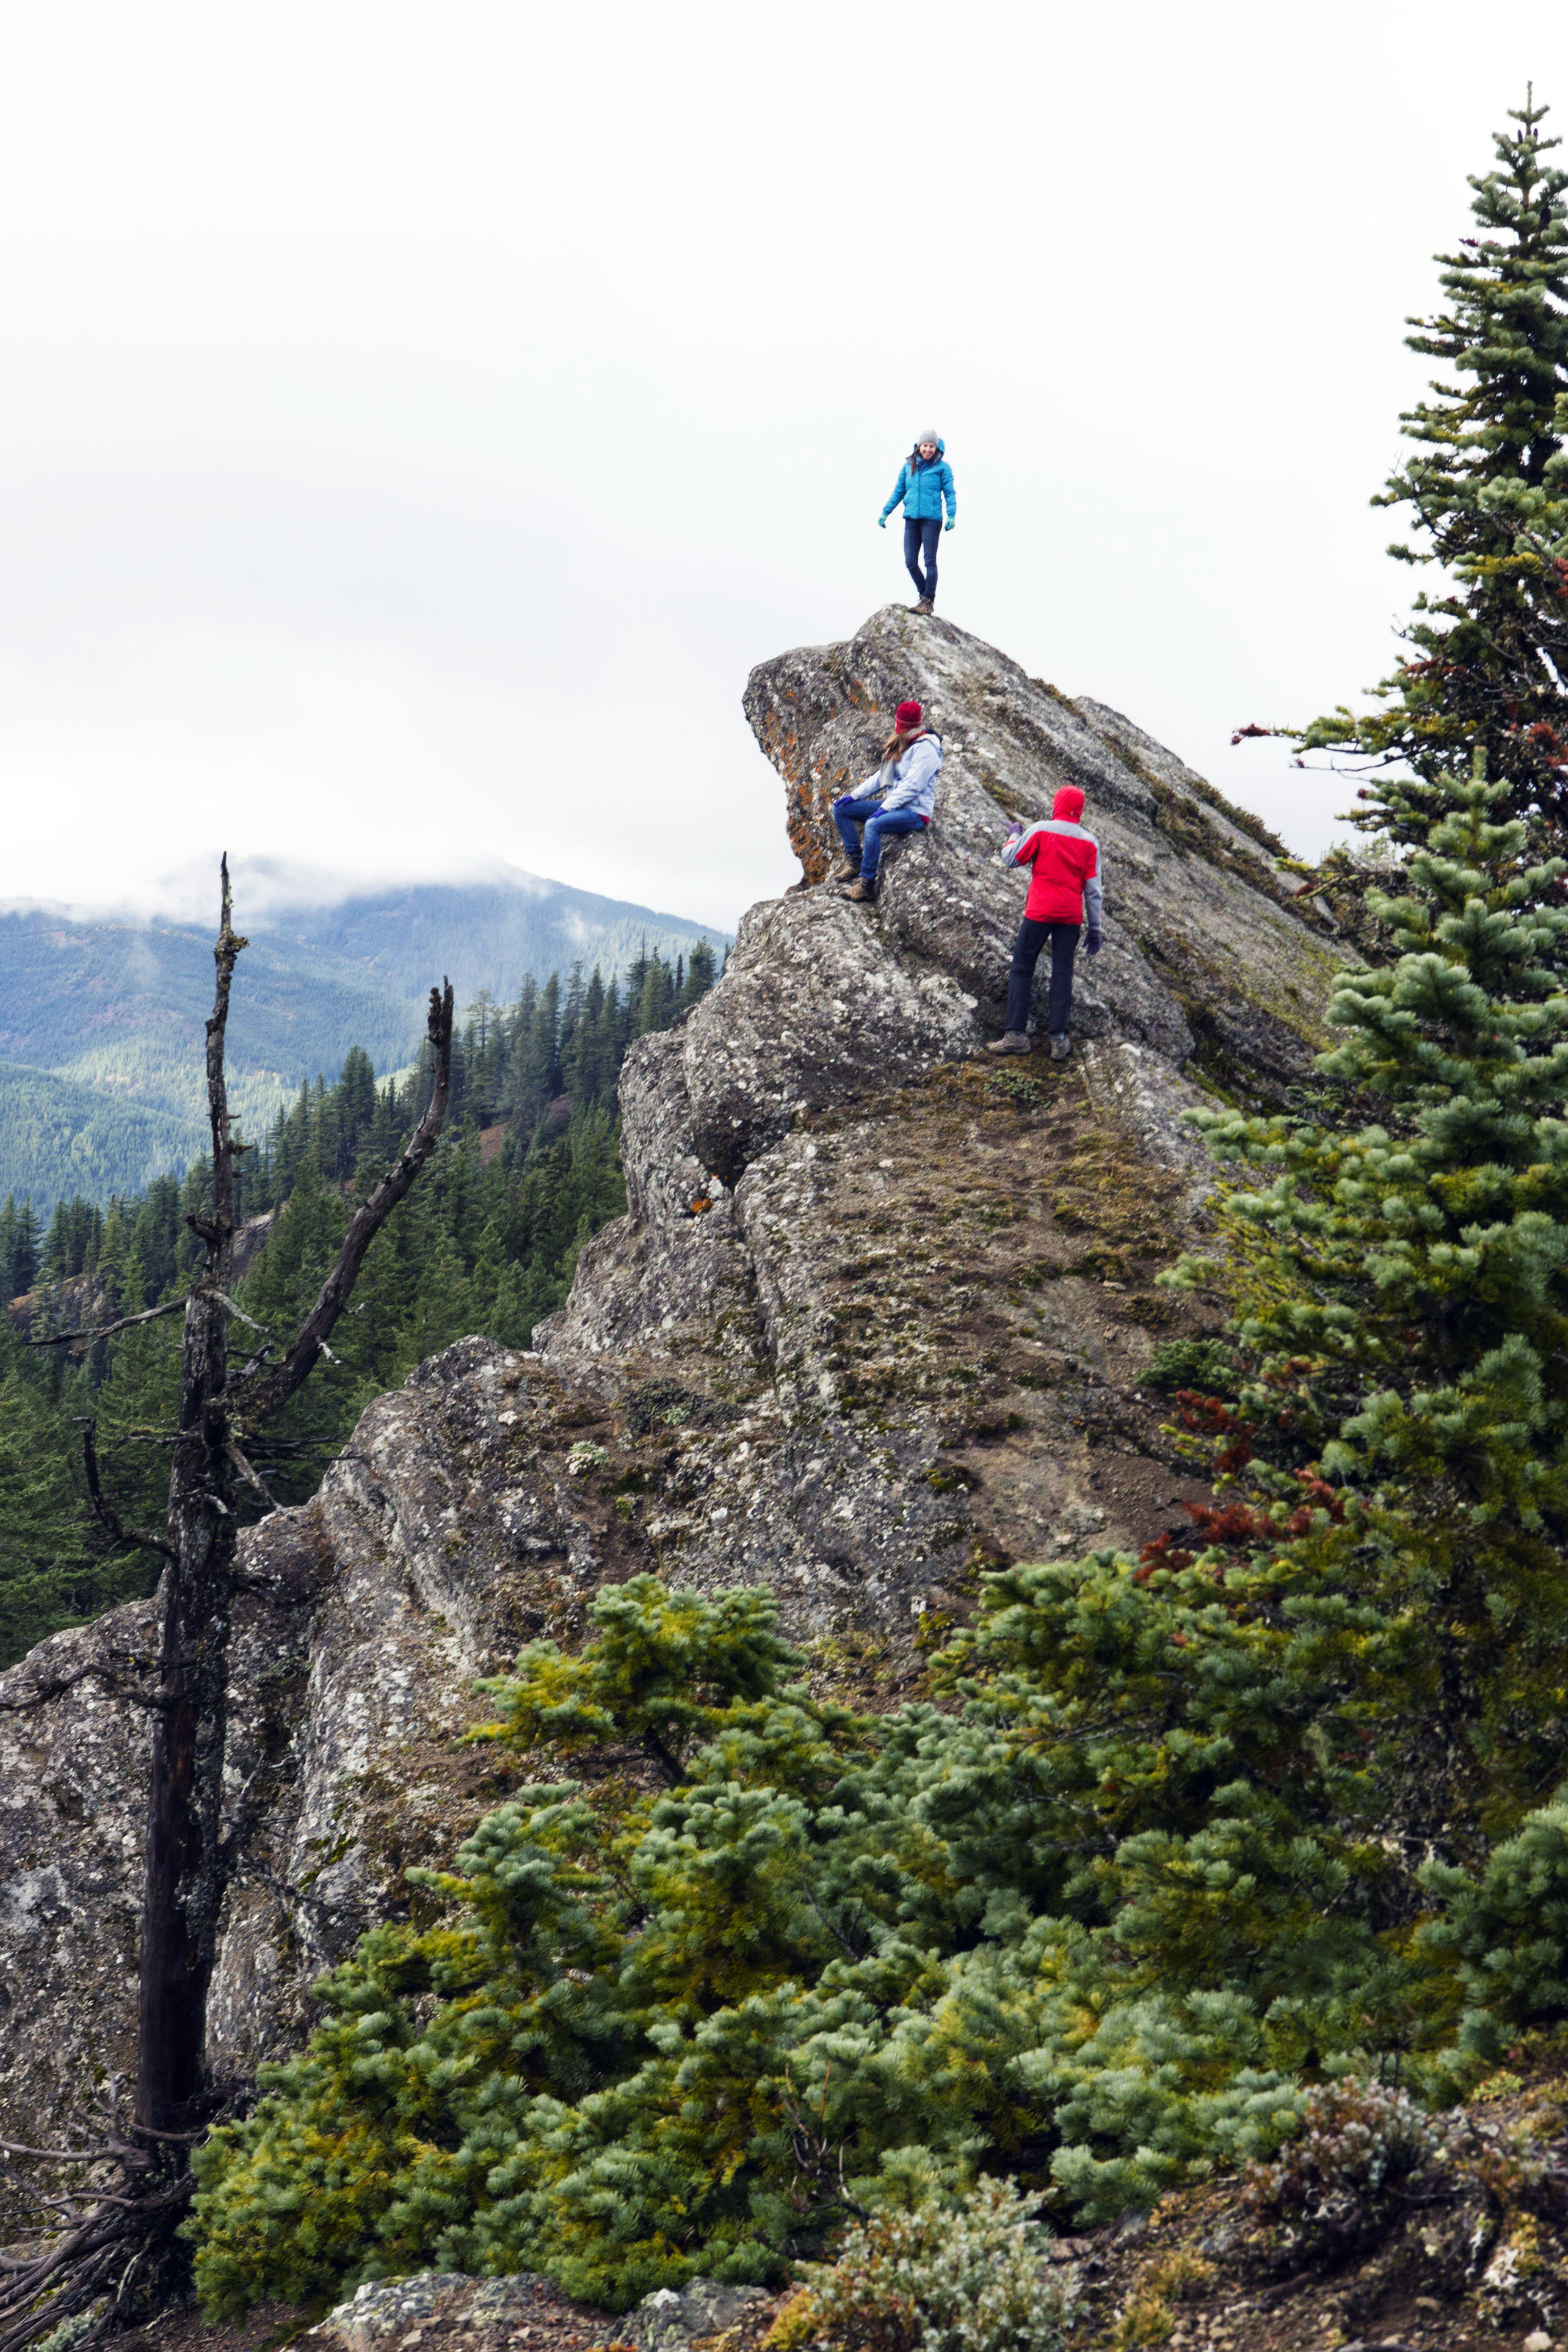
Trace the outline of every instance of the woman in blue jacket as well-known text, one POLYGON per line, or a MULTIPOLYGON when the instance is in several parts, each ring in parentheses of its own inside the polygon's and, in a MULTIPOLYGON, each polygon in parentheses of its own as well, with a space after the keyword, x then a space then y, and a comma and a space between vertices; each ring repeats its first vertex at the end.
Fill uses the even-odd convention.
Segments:
POLYGON ((917 591, 916 612, 930 614, 934 609, 937 581, 936 549, 942 525, 944 498, 946 505, 946 529, 950 531, 956 524, 956 495, 952 470, 944 458, 945 444, 934 430, 920 435, 879 518, 879 526, 885 528, 887 517, 902 500, 904 509, 904 562, 917 591))

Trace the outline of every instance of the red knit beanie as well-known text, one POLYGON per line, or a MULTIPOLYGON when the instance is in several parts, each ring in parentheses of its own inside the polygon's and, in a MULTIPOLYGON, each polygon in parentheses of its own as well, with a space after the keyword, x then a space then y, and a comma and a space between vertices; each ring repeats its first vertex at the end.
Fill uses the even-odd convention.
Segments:
POLYGON ((894 724, 896 733, 903 734, 919 727, 922 720, 922 706, 918 701, 907 700, 900 703, 896 709, 894 724))

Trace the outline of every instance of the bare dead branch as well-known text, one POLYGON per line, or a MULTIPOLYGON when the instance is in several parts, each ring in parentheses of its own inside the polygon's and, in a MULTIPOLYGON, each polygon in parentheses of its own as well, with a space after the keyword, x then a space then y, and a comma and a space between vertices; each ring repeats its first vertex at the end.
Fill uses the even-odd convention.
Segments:
POLYGON ((352 1217, 337 1260, 284 1360, 243 1402, 244 1422, 250 1428, 280 1408, 299 1389, 321 1355, 330 1355, 325 1342, 348 1300, 367 1250, 392 1211, 407 1193, 434 1149, 444 1122, 449 1096, 454 998, 449 980, 442 990, 431 989, 427 1031, 434 1055, 434 1087, 430 1105, 401 1158, 352 1217))
POLYGON ((146 1324, 175 1313, 183 1313, 187 1303, 185 1297, 99 1327, 86 1327, 26 1339, 24 1344, 29 1347, 39 1348, 101 1339, 135 1326, 146 1324))
POLYGON ((282 1508, 258 1473, 237 1444, 232 1441, 228 1448, 230 1456, 245 1479, 258 1492, 272 1510, 282 1508))
POLYGON ((222 1290, 214 1288, 208 1294, 217 1298, 227 1310, 249 1328, 262 1333, 263 1337, 267 1339, 269 1346, 273 1343, 271 1335, 265 1327, 238 1307, 236 1302, 222 1290))
POLYGON ((101 1671, 97 1665, 86 1665, 67 1675, 56 1678, 42 1685, 36 1685, 29 1696, 21 1700, 0 1699, 0 1713, 24 1713, 51 1703, 85 1681, 92 1678, 101 1671))
POLYGON ((126 1526, 103 1492, 96 1448, 96 1423, 89 1419, 82 1421, 84 1470, 90 1501, 96 1516, 116 1541, 149 1549, 172 1561, 176 1556, 174 1548, 167 1538, 147 1529, 126 1526))

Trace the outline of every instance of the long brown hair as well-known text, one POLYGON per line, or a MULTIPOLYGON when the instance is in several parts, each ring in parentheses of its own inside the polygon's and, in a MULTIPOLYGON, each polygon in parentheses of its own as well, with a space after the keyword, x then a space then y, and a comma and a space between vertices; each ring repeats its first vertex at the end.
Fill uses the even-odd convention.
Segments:
POLYGON ((895 729, 883 744, 881 757, 883 765, 890 760, 897 760, 911 742, 926 730, 923 720, 918 724, 901 732, 895 729))

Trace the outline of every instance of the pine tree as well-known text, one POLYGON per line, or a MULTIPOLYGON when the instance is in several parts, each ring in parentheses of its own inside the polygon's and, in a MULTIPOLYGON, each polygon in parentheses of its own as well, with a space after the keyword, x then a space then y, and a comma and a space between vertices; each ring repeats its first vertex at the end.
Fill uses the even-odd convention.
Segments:
POLYGON ((687 966, 684 994, 684 1002, 689 1005, 697 1002, 714 984, 716 974, 715 953, 710 944, 704 939, 694 947, 687 966))
POLYGON ((4 1205, 0 1210, 0 1287, 3 1291, 3 1303, 17 1295, 18 1287, 15 1280, 15 1263, 18 1221, 16 1205, 13 1195, 7 1194, 4 1205))
POLYGON ((1349 751, 1371 762, 1374 772, 1409 769, 1415 777, 1391 800, 1379 781, 1363 789, 1359 825, 1418 847, 1440 803, 1437 781, 1465 773, 1479 743, 1514 814, 1535 814, 1554 831, 1568 820, 1568 710, 1562 684, 1568 650, 1563 572, 1547 548, 1568 538, 1563 457, 1568 385, 1568 176, 1547 159, 1559 142, 1540 135, 1546 110, 1530 98, 1495 141, 1496 168, 1470 181, 1479 235, 1438 257, 1448 305, 1433 318, 1411 321, 1410 348, 1443 362, 1449 372, 1401 423, 1416 449, 1374 503, 1410 508, 1418 543, 1390 548, 1400 562, 1438 565, 1448 578, 1417 596, 1407 636, 1412 650, 1376 690, 1382 709, 1358 717, 1343 707, 1294 734, 1301 749, 1349 751))
POLYGON ((0 1557, 0 1669, 10 1664, 45 1637, 142 1590, 145 1579, 142 1562, 106 1558, 101 1543, 93 1540, 76 1490, 74 1431, 67 1418, 53 1410, 10 1339, 0 1333, 0 1529, 4 1529, 4 1550, 0 1557))
POLYGON ((335 1091, 339 1100, 339 1148, 334 1172, 340 1179, 350 1171, 361 1142, 373 1123, 377 1100, 374 1066, 361 1047, 353 1046, 345 1057, 335 1091))
POLYGON ((559 1051, 559 984, 554 974, 538 992, 526 1032, 516 1039, 508 1077, 513 1129, 520 1135, 528 1134, 538 1123, 550 1100, 561 1091, 559 1051))
POLYGON ((1234 1197, 1228 1219, 1249 1261, 1250 1302, 1236 1327, 1256 1373, 1231 1421, 1290 1430, 1270 1447, 1277 1469, 1251 1468, 1282 1509, 1300 1507, 1302 1461, 1333 1483, 1318 1496, 1340 1514, 1333 1548, 1359 1549, 1368 1590, 1385 1573, 1396 1594, 1418 1561, 1444 1632, 1429 1644, 1427 1707, 1405 1727, 1412 1780, 1407 1809, 1456 1838, 1513 1813, 1554 1769, 1552 1657, 1566 1605, 1556 1568, 1568 1529, 1568 1149, 1560 1109, 1568 1087, 1568 1001, 1560 976, 1568 917, 1555 900, 1563 861, 1532 862, 1526 824, 1504 817, 1511 788, 1485 782, 1479 751, 1470 780, 1438 778, 1419 797, 1447 806, 1404 871, 1406 895, 1371 900, 1402 951, 1392 966, 1343 976, 1329 1014, 1343 1043, 1319 1063, 1322 1074, 1385 1108, 1383 1124, 1345 1130, 1277 1120, 1203 1118, 1211 1149, 1249 1160, 1274 1181, 1234 1197))

